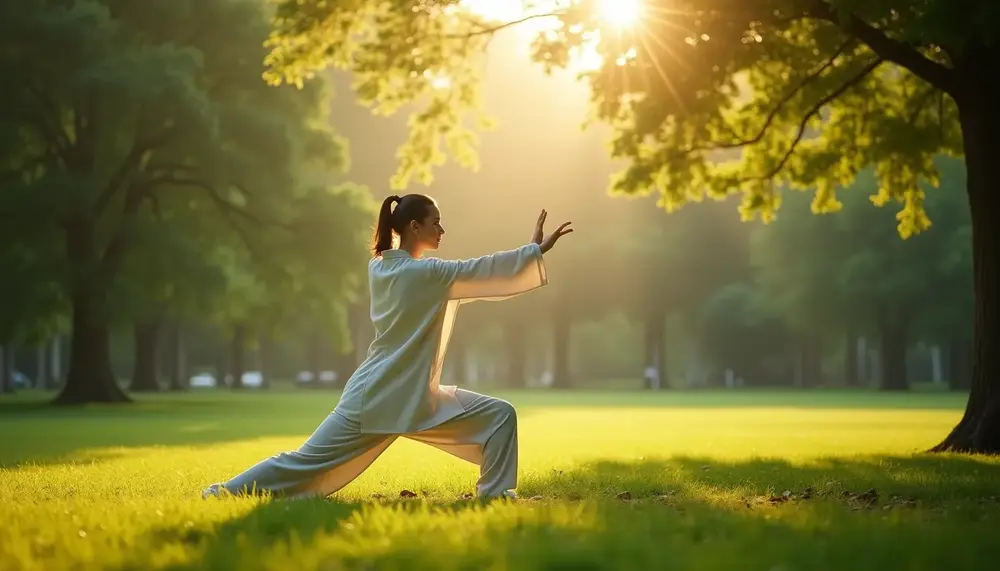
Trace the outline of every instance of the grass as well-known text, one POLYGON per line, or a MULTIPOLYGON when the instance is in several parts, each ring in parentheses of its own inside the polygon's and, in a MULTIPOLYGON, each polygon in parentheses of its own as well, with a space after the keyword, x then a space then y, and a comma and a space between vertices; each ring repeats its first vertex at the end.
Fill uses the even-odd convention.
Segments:
POLYGON ((134 406, 55 410, 42 405, 33 394, 0 401, 0 569, 154 570, 158 569, 321 570, 361 569, 450 570, 746 569, 763 571, 896 569, 927 570, 990 569, 1000 511, 1000 461, 919 453, 937 442, 960 418, 964 397, 946 394, 800 393, 762 392, 661 394, 615 393, 558 394, 526 392, 503 394, 519 407, 521 450, 520 502, 484 505, 461 498, 472 489, 478 469, 419 443, 399 441, 355 482, 327 501, 200 500, 199 490, 268 455, 297 446, 334 405, 336 394, 301 391, 234 395, 220 392, 144 398, 134 406), (418 492, 418 499, 399 499, 403 489, 418 492))

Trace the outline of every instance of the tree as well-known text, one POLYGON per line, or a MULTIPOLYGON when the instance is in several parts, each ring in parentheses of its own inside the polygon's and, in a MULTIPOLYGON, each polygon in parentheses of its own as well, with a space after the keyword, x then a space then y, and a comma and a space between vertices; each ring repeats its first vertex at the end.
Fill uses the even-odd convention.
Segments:
POLYGON ((858 366, 852 357, 859 322, 871 311, 869 307, 859 314, 841 284, 840 275, 844 261, 850 253, 844 244, 849 235, 842 231, 834 217, 802 217, 802 209, 809 209, 808 196, 788 196, 788 204, 782 206, 786 215, 772 224, 757 227, 751 242, 751 259, 762 302, 778 315, 799 341, 803 384, 817 383, 822 373, 820 348, 846 332, 847 361, 845 368, 848 374, 858 366))
MULTIPOLYGON (((1000 242, 998 194, 992 190, 991 160, 1000 148, 996 135, 1000 122, 991 84, 1000 54, 993 42, 1000 6, 991 0, 944 1, 858 0, 648 0, 642 3, 646 16, 625 34, 602 19, 595 0, 554 4, 553 25, 537 37, 533 58, 551 67, 566 66, 574 49, 600 39, 595 48, 604 64, 588 75, 596 116, 614 127, 613 155, 629 163, 613 185, 622 193, 661 192, 671 210, 701 194, 743 193, 743 215, 770 218, 780 205, 778 187, 815 189, 815 211, 837 210, 834 188, 853 179, 863 169, 874 164, 879 180, 878 206, 899 201, 898 228, 904 238, 929 228, 921 180, 936 184, 938 176, 932 158, 938 154, 964 154, 968 170, 967 194, 971 206, 975 286, 974 359, 970 397, 963 420, 936 450, 1000 452, 1000 356, 990 349, 1000 343, 1000 242), (718 149, 739 149, 740 159, 719 164, 718 149)), ((515 22, 488 22, 453 0, 426 2, 420 0, 316 2, 279 1, 267 62, 272 83, 298 82, 330 63, 355 73, 358 92, 380 112, 392 112, 406 102, 420 101, 424 106, 414 113, 410 138, 403 148, 397 185, 405 185, 414 173, 426 179, 443 154, 442 146, 466 164, 475 149, 462 110, 478 106, 478 65, 490 34, 515 22)))
POLYGON ((877 333, 880 343, 883 388, 901 390, 909 387, 906 367, 907 349, 915 340, 914 336, 942 299, 950 301, 955 298, 948 288, 960 282, 954 271, 965 269, 949 260, 954 254, 955 236, 962 237, 969 219, 962 216, 964 208, 961 194, 956 192, 937 192, 928 197, 925 209, 936 217, 935 230, 915 236, 908 240, 899 240, 890 229, 890 212, 870 207, 867 200, 876 190, 875 180, 870 171, 859 175, 856 186, 845 197, 843 214, 834 219, 843 237, 844 255, 839 264, 839 285, 844 291, 843 295, 855 308, 854 313, 868 316, 867 326, 877 333))
POLYGON ((708 357, 719 367, 732 370, 734 374, 751 384, 773 382, 775 374, 772 362, 783 353, 788 344, 787 333, 779 315, 761 301, 758 289, 750 283, 735 282, 723 286, 712 292, 701 308, 698 326, 699 341, 708 357))
MULTIPOLYGON (((811 218, 796 215, 808 206, 801 196, 792 196, 790 216, 758 230, 753 250, 758 279, 765 298, 798 334, 821 340, 831 332, 872 332, 880 342, 883 390, 904 390, 908 388, 907 352, 920 330, 933 317, 940 324, 947 313, 955 313, 954 295, 949 295, 966 269, 953 261, 956 236, 962 237, 969 221, 962 196, 955 187, 961 183, 954 160, 940 159, 944 186, 953 191, 930 194, 925 208, 936 220, 935 230, 904 241, 899 239, 890 223, 891 212, 871 208, 870 198, 878 192, 872 171, 862 173, 854 184, 843 190, 843 210, 838 216, 811 218)), ((850 334, 848 344, 853 346, 854 340, 850 334)))
POLYGON ((666 345, 666 327, 669 316, 678 316, 690 330, 698 329, 702 305, 721 287, 747 278, 747 256, 748 226, 739 224, 728 201, 712 201, 697 208, 680 212, 668 219, 644 201, 635 205, 639 207, 630 223, 618 233, 622 236, 614 242, 615 251, 608 255, 612 266, 591 272, 608 276, 614 284, 616 301, 643 322, 646 345, 645 365, 657 368, 662 379, 667 374, 669 354, 666 345))
POLYGON ((259 233, 248 239, 250 245, 243 256, 229 257, 226 265, 228 277, 227 296, 233 302, 222 306, 221 323, 230 327, 232 338, 230 366, 235 387, 242 387, 243 353, 248 344, 259 344, 262 339, 279 338, 294 332, 300 323, 307 322, 316 330, 323 331, 342 349, 349 347, 349 312, 360 293, 368 250, 368 231, 377 212, 366 188, 346 184, 335 187, 312 186, 297 201, 289 223, 295 232, 259 233))
MULTIPOLYGON (((155 212, 146 211, 139 214, 142 221, 132 234, 130 243, 134 253, 123 261, 121 273, 111 286, 110 297, 116 301, 110 309, 113 324, 132 324, 134 347, 133 373, 129 389, 134 392, 159 390, 159 353, 160 341, 164 334, 172 333, 170 324, 211 314, 229 301, 225 296, 225 272, 212 253, 221 243, 237 247, 235 234, 229 226, 219 223, 213 211, 197 201, 162 201, 155 212)), ((179 371, 171 371, 172 385, 180 389, 179 371)))
MULTIPOLYGON (((294 219, 305 175, 337 167, 341 157, 337 139, 321 119, 326 96, 321 83, 313 82, 308 89, 270 88, 261 79, 259 69, 268 22, 263 3, 232 0, 144 2, 141 6, 115 0, 88 0, 77 2, 12 2, 0 8, 0 70, 12 80, 4 91, 3 131, 18 134, 20 152, 5 156, 3 178, 17 182, 5 190, 25 199, 6 203, 5 217, 37 214, 36 223, 62 238, 67 275, 63 290, 71 306, 72 340, 68 377, 57 403, 128 401, 116 382, 109 361, 109 330, 114 310, 110 295, 133 248, 134 235, 154 216, 146 216, 168 201, 193 201, 203 209, 213 208, 217 220, 246 235, 246 226, 284 228, 294 219), (47 209, 32 208, 40 196, 45 198, 47 209)), ((38 245, 22 241, 29 250, 38 245)))
POLYGON ((959 192, 966 184, 965 166, 959 160, 942 158, 937 161, 942 174, 942 187, 951 191, 929 194, 927 207, 935 222, 935 228, 948 228, 947 236, 939 236, 940 250, 934 257, 922 260, 937 276, 937 290, 933 298, 923 309, 923 317, 918 325, 918 334, 925 340, 939 344, 944 348, 949 385, 953 390, 967 391, 970 387, 973 347, 972 338, 975 301, 973 283, 972 231, 969 204, 959 192))

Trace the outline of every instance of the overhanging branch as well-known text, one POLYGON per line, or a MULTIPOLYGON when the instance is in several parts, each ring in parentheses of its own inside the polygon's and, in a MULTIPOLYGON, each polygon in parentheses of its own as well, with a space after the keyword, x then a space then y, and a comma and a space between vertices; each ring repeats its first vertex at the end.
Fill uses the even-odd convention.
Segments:
MULTIPOLYGON (((446 34, 442 37, 449 39, 468 39, 479 36, 492 35, 502 30, 513 27, 538 19, 561 16, 562 12, 558 11, 544 13, 532 14, 524 17, 490 26, 484 26, 477 22, 471 22, 478 28, 475 30, 458 34, 454 33, 450 34, 446 34)), ((501 0, 492 0, 496 2, 501 0)))
POLYGON ((955 83, 953 70, 924 56, 915 47, 890 37, 884 32, 852 14, 842 18, 827 0, 817 0, 816 5, 806 12, 811 16, 834 24, 864 43, 881 58, 905 68, 925 81, 946 92, 953 93, 955 83))
POLYGON ((265 220, 226 199, 213 185, 194 177, 174 176, 164 176, 151 179, 151 183, 158 186, 163 185, 185 186, 202 190, 220 209, 224 213, 236 215, 252 223, 262 227, 275 227, 293 231, 291 226, 281 222, 272 220, 265 220))
POLYGON ((744 178, 743 181, 756 180, 769 180, 777 175, 785 166, 794 153, 804 136, 809 123, 821 110, 851 89, 859 84, 870 74, 885 61, 882 57, 877 57, 856 74, 852 76, 837 89, 819 100, 811 107, 801 121, 795 137, 783 156, 775 166, 768 172, 762 175, 744 178))
POLYGON ((818 80, 826 70, 830 69, 836 62, 837 58, 844 54, 848 47, 856 41, 852 38, 846 41, 820 66, 804 78, 778 101, 768 114, 763 125, 755 136, 748 138, 742 138, 726 125, 734 139, 727 142, 708 145, 698 145, 690 147, 684 151, 687 155, 694 152, 721 150, 738 148, 755 144, 763 140, 768 130, 782 110, 790 101, 806 87, 818 80))
POLYGON ((168 142, 173 133, 172 128, 166 128, 154 135, 141 139, 134 140, 130 149, 114 174, 95 202, 93 208, 94 216, 100 216, 114 197, 123 187, 129 176, 135 172, 145 154, 162 146, 168 142))
POLYGON ((99 276, 105 283, 113 277, 118 270, 124 255, 129 222, 133 220, 145 200, 150 196, 151 184, 131 184, 126 192, 124 205, 122 213, 122 219, 105 248, 100 261, 99 276))
POLYGON ((914 106, 907 118, 907 122, 911 124, 917 120, 920 116, 928 107, 935 95, 939 94, 943 95, 943 92, 930 85, 924 87, 919 96, 917 96, 913 102, 914 106))

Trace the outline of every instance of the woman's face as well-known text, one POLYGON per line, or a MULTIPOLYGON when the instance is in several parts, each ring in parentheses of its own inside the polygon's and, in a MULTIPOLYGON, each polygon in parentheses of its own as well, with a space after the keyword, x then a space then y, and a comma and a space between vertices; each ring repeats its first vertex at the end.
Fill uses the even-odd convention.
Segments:
POLYGON ((410 228, 415 242, 424 250, 435 250, 440 246, 441 240, 445 232, 441 222, 441 215, 439 209, 432 205, 427 208, 426 214, 423 220, 411 222, 410 228))

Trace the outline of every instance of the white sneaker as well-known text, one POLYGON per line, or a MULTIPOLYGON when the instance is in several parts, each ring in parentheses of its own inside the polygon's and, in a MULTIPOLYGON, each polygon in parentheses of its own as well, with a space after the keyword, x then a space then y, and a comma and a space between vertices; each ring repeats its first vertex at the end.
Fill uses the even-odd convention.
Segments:
POLYGON ((223 493, 222 487, 220 483, 216 483, 209 486, 209 487, 202 491, 202 500, 206 499, 209 497, 221 497, 223 493))
POLYGON ((507 490, 500 495, 490 499, 496 500, 507 501, 514 501, 518 498, 517 494, 513 491, 507 490))

